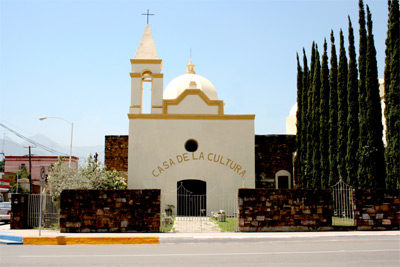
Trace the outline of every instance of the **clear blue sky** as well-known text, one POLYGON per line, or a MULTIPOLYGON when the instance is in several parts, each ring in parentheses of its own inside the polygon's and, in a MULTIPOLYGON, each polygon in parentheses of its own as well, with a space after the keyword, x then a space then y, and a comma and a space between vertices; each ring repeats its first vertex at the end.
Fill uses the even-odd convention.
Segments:
MULTIPOLYGON (((322 54, 323 41, 333 28, 338 48, 339 28, 343 29, 347 40, 349 14, 356 34, 356 44, 358 48, 358 0, 271 1, 265 0, 188 1, 72 0, 0 0, 0 122, 29 137, 38 133, 43 133, 61 145, 69 146, 70 127, 64 122, 57 120, 38 121, 41 116, 58 116, 74 122, 74 146, 104 145, 104 135, 128 134, 128 114, 130 103, 130 59, 133 58, 145 27, 147 17, 140 15, 148 10, 156 15, 149 18, 159 57, 163 60, 164 88, 175 77, 185 72, 191 49, 193 62, 196 66, 196 72, 210 80, 216 88, 220 98, 226 103, 225 110, 226 114, 256 114, 255 128, 256 134, 285 134, 285 118, 296 101, 296 51, 301 54, 304 46, 309 59, 312 41, 316 41, 322 54)), ((365 0, 372 12, 374 27, 375 43, 378 57, 379 77, 383 77, 387 20, 387 0, 365 0)), ((20 142, 12 133, 0 128, 0 137, 7 136, 20 142)))

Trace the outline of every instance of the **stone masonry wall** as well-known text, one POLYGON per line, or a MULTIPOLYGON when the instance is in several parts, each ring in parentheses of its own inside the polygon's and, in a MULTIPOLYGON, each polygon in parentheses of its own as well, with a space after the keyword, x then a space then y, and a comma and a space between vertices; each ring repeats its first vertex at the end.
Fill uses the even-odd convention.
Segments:
POLYGON ((158 188, 153 190, 64 190, 61 195, 60 231, 63 233, 70 233, 74 232, 78 233, 101 232, 159 232, 160 224, 160 195, 161 191, 158 188))
POLYGON ((119 136, 105 136, 105 165, 108 169, 112 170, 116 170, 120 172, 128 172, 128 135, 121 135, 119 136))
POLYGON ((302 190, 280 189, 239 189, 239 231, 244 232, 292 231, 312 231, 331 230, 332 218, 332 211, 331 190, 302 190))
POLYGON ((281 170, 286 170, 291 173, 293 182, 293 161, 292 156, 295 151, 295 135, 255 135, 255 166, 256 188, 275 188, 275 174, 281 170))
POLYGON ((11 197, 11 214, 10 229, 29 229, 28 224, 28 214, 29 194, 12 194, 11 197))
POLYGON ((400 222, 400 199, 398 190, 355 190, 354 196, 355 210, 355 219, 357 227, 357 230, 398 230, 400 222))

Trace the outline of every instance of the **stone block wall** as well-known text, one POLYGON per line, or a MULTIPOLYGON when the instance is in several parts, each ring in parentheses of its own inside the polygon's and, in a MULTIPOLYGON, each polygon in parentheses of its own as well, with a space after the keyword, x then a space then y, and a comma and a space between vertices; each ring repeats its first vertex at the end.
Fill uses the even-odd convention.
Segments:
POLYGON ((29 198, 29 194, 12 194, 11 197, 11 214, 10 229, 29 229, 28 222, 28 210, 29 198))
POLYGON ((355 219, 357 230, 398 230, 400 222, 400 194, 399 190, 355 190, 354 194, 355 214, 355 219))
POLYGON ((121 135, 119 136, 105 136, 105 165, 108 169, 112 170, 116 170, 120 172, 123 176, 127 178, 128 164, 128 135, 121 135))
POLYGON ((313 231, 332 230, 332 211, 331 190, 302 190, 280 189, 239 189, 239 231, 244 232, 292 231, 313 231))
POLYGON ((60 231, 64 233, 70 233, 74 232, 79 233, 102 232, 159 232, 160 224, 160 195, 161 191, 158 188, 153 190, 64 190, 61 195, 60 231))
POLYGON ((281 170, 286 170, 291 173, 293 182, 293 153, 296 149, 295 144, 295 135, 255 135, 255 166, 256 188, 275 188, 275 174, 281 170))

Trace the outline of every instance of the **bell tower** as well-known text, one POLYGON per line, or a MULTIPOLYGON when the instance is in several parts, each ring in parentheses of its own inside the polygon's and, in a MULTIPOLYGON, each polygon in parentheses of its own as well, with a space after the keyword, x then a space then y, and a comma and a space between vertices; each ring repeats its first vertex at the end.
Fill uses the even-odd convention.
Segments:
POLYGON ((147 24, 135 55, 134 59, 130 59, 132 68, 130 73, 131 79, 131 104, 129 113, 134 114, 143 114, 143 83, 147 82, 151 83, 151 114, 162 114, 163 86, 163 73, 161 73, 162 67, 162 60, 158 58, 158 56, 151 30, 149 24, 147 24))

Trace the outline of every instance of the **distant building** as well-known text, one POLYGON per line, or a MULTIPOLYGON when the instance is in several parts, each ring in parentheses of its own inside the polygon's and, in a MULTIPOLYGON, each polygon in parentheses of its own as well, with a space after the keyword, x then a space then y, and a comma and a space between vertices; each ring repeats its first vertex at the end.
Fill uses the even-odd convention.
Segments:
MULTIPOLYGON (((32 193, 39 193, 40 181, 39 183, 41 172, 41 167, 43 167, 45 175, 47 175, 49 170, 52 166, 58 162, 58 156, 31 156, 31 173, 32 189, 32 193)), ((26 168, 29 172, 29 156, 6 156, 5 159, 5 170, 4 168, 5 173, 16 173, 19 169, 26 168)), ((71 161, 71 166, 76 168, 78 166, 79 158, 72 156, 71 161)), ((65 156, 65 160, 63 164, 69 164, 68 160, 69 158, 65 156)))

